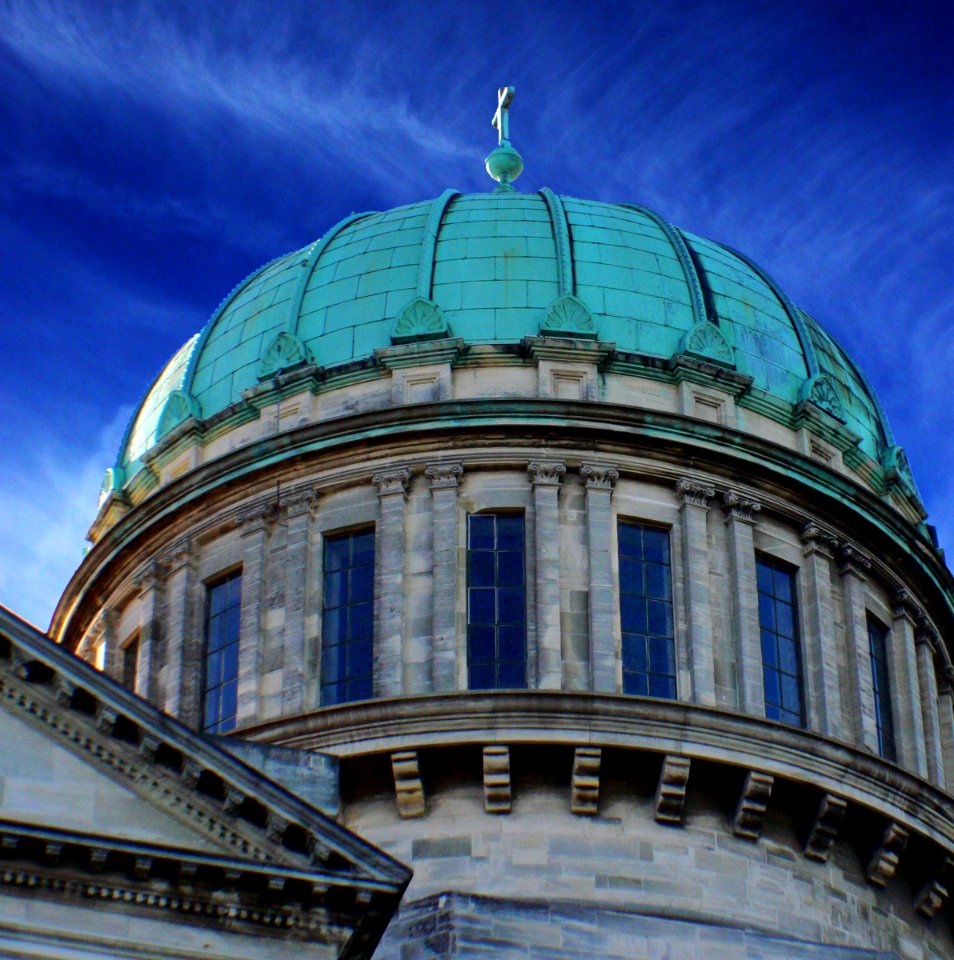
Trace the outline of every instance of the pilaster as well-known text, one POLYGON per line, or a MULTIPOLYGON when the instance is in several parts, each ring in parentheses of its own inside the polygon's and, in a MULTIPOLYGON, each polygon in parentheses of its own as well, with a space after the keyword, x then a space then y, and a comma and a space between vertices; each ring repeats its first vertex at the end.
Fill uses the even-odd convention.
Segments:
POLYGON ((619 685, 617 664, 618 658, 613 628, 614 616, 614 590, 611 551, 612 517, 611 501, 614 484, 620 474, 612 465, 584 462, 580 468, 580 475, 586 487, 586 514, 589 578, 588 620, 591 687, 596 692, 619 693, 619 685))
POLYGON ((737 682, 740 711, 763 717, 765 713, 763 668, 758 610, 758 597, 754 537, 755 517, 762 507, 759 502, 731 489, 722 496, 728 540, 731 597, 736 646, 737 682))
POLYGON ((276 505, 272 500, 253 505, 238 516, 237 521, 241 529, 243 556, 237 696, 237 724, 252 722, 257 718, 260 668, 260 657, 265 599, 266 554, 269 529, 276 518, 276 505))
POLYGON ((878 737, 865 597, 865 584, 872 562, 851 544, 842 544, 838 557, 844 609, 845 639, 848 655, 850 682, 848 692, 854 739, 861 747, 878 754, 878 737))
POLYGON ((195 588, 195 552, 191 540, 186 538, 177 542, 163 559, 168 570, 165 594, 165 655, 162 672, 163 709, 189 725, 197 725, 201 677, 199 660, 202 645, 201 625, 195 623, 194 610, 195 588))
POLYGON ((692 684, 692 701, 704 705, 715 705, 715 667, 710 588, 710 570, 707 528, 709 502, 715 495, 715 488, 699 478, 683 477, 678 480, 675 487, 675 496, 683 501, 680 506, 682 554, 684 572, 688 628, 686 650, 692 684))
POLYGON ((938 687, 934 661, 935 644, 940 641, 936 633, 927 624, 922 622, 915 631, 917 664, 928 779, 936 785, 943 788, 945 783, 944 756, 943 758, 938 699, 938 687))
POLYGON ((562 656, 560 610, 560 573, 558 501, 561 479, 567 470, 565 464, 552 461, 539 461, 528 464, 533 486, 535 550, 537 666, 537 686, 541 689, 560 689, 562 685, 562 656))
POLYGON ((383 697, 397 696, 403 693, 403 655, 405 516, 408 487, 411 475, 409 467, 402 466, 375 473, 371 480, 377 489, 380 505, 380 523, 376 526, 375 545, 375 564, 374 663, 375 695, 383 697))
POLYGON ((948 668, 939 687, 938 698, 939 733, 941 745, 944 776, 945 781, 944 786, 948 793, 954 791, 954 692, 951 685, 954 678, 948 672, 948 668))
POLYGON ((285 555, 286 577, 283 662, 282 709, 283 716, 299 712, 305 707, 305 667, 307 655, 305 631, 306 598, 313 573, 309 567, 311 517, 318 498, 315 489, 307 488, 290 494, 283 502, 287 523, 285 555))
POLYGON ((458 540, 458 485, 464 466, 458 461, 429 464, 425 469, 425 475, 430 482, 432 527, 432 649, 430 658, 432 666, 432 688, 436 693, 457 690, 457 592, 459 547, 458 540))
POLYGON ((803 557, 802 576, 803 588, 802 605, 803 617, 802 644, 804 654, 808 727, 828 736, 844 740, 851 740, 850 731, 844 729, 836 643, 835 639, 830 566, 837 541, 834 536, 811 521, 802 530, 803 557))
POLYGON ((137 688, 135 692, 155 703, 159 702, 158 671, 162 661, 163 638, 161 613, 166 570, 158 560, 152 560, 135 574, 133 581, 134 588, 139 591, 140 619, 140 633, 139 656, 137 668, 137 688))
POLYGON ((922 612, 908 592, 902 589, 896 592, 893 603, 894 617, 889 640, 889 658, 892 675, 892 701, 895 730, 899 748, 899 762, 909 770, 923 777, 928 777, 928 762, 925 741, 915 635, 922 612))

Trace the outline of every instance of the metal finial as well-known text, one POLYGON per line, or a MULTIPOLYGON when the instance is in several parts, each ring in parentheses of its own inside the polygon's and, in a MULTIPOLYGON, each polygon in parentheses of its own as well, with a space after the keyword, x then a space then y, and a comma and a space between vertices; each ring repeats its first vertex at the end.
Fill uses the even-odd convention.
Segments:
POLYGON ((488 173, 499 185, 494 192, 510 192, 514 190, 512 183, 519 177, 523 170, 523 161, 519 153, 511 146, 509 136, 509 108, 515 93, 515 88, 511 86, 499 88, 497 109, 492 119, 492 124, 498 131, 498 147, 486 158, 485 165, 488 173))

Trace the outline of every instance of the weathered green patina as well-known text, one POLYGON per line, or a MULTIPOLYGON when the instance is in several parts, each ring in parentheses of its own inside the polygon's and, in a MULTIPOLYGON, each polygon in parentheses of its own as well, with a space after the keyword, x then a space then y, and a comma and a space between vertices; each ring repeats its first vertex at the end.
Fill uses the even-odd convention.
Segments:
POLYGON ((312 363, 329 373, 398 343, 453 337, 470 344, 517 344, 536 336, 595 338, 615 345, 616 353, 664 358, 687 354, 724 364, 752 379, 753 395, 765 410, 793 411, 806 402, 860 436, 859 452, 886 467, 894 441, 875 395, 853 363, 814 320, 794 306, 767 274, 742 255, 674 227, 657 214, 640 207, 558 197, 546 188, 539 193, 443 194, 435 200, 344 219, 318 241, 261 267, 229 295, 200 334, 184 346, 161 373, 134 416, 114 472, 114 484, 128 481, 138 470, 143 456, 187 415, 209 419, 239 402, 247 391, 296 364, 312 363))

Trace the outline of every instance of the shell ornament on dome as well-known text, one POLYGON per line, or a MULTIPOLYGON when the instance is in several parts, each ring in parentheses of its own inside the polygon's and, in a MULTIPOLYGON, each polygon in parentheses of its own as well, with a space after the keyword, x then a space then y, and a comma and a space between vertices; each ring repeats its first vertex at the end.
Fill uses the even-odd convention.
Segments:
POLYGON ((705 321, 693 327, 683 338, 681 349, 683 353, 690 354, 705 360, 734 367, 735 361, 733 350, 720 329, 711 322, 705 321))
POLYGON ((200 413, 197 403, 191 396, 182 390, 177 389, 171 392, 162 410, 157 429, 157 437, 162 438, 191 417, 199 417, 200 413))
POLYGON ((576 296, 568 295, 559 298, 550 306, 540 328, 540 333, 545 336, 574 337, 595 339, 597 335, 597 328, 591 312, 576 296))
POLYGON ((392 342, 396 344, 444 338, 450 336, 450 330, 438 304, 431 300, 421 297, 417 297, 404 307, 394 322, 391 335, 392 342))
POLYGON ((271 378, 292 368, 312 362, 307 349, 298 338, 291 334, 283 331, 270 344, 264 352, 258 373, 258 379, 263 380, 271 378))
POLYGON ((806 381, 802 388, 802 399, 811 403, 823 410, 844 424, 846 418, 844 405, 836 386, 827 374, 817 374, 806 381))

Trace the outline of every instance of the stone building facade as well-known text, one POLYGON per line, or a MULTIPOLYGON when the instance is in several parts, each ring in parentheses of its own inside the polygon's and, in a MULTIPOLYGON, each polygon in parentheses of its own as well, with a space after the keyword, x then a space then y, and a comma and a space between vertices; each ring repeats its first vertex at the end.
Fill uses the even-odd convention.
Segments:
POLYGON ((107 479, 89 553, 59 603, 52 636, 186 725, 239 742, 295 748, 337 758, 340 823, 414 869, 413 880, 376 956, 389 957, 950 957, 949 872, 954 851, 953 580, 933 539, 911 474, 871 386, 829 335, 744 255, 679 230, 646 208, 513 192, 504 176, 496 194, 444 194, 430 202, 345 219, 312 245, 266 265, 241 284, 163 370, 138 410, 107 479))

